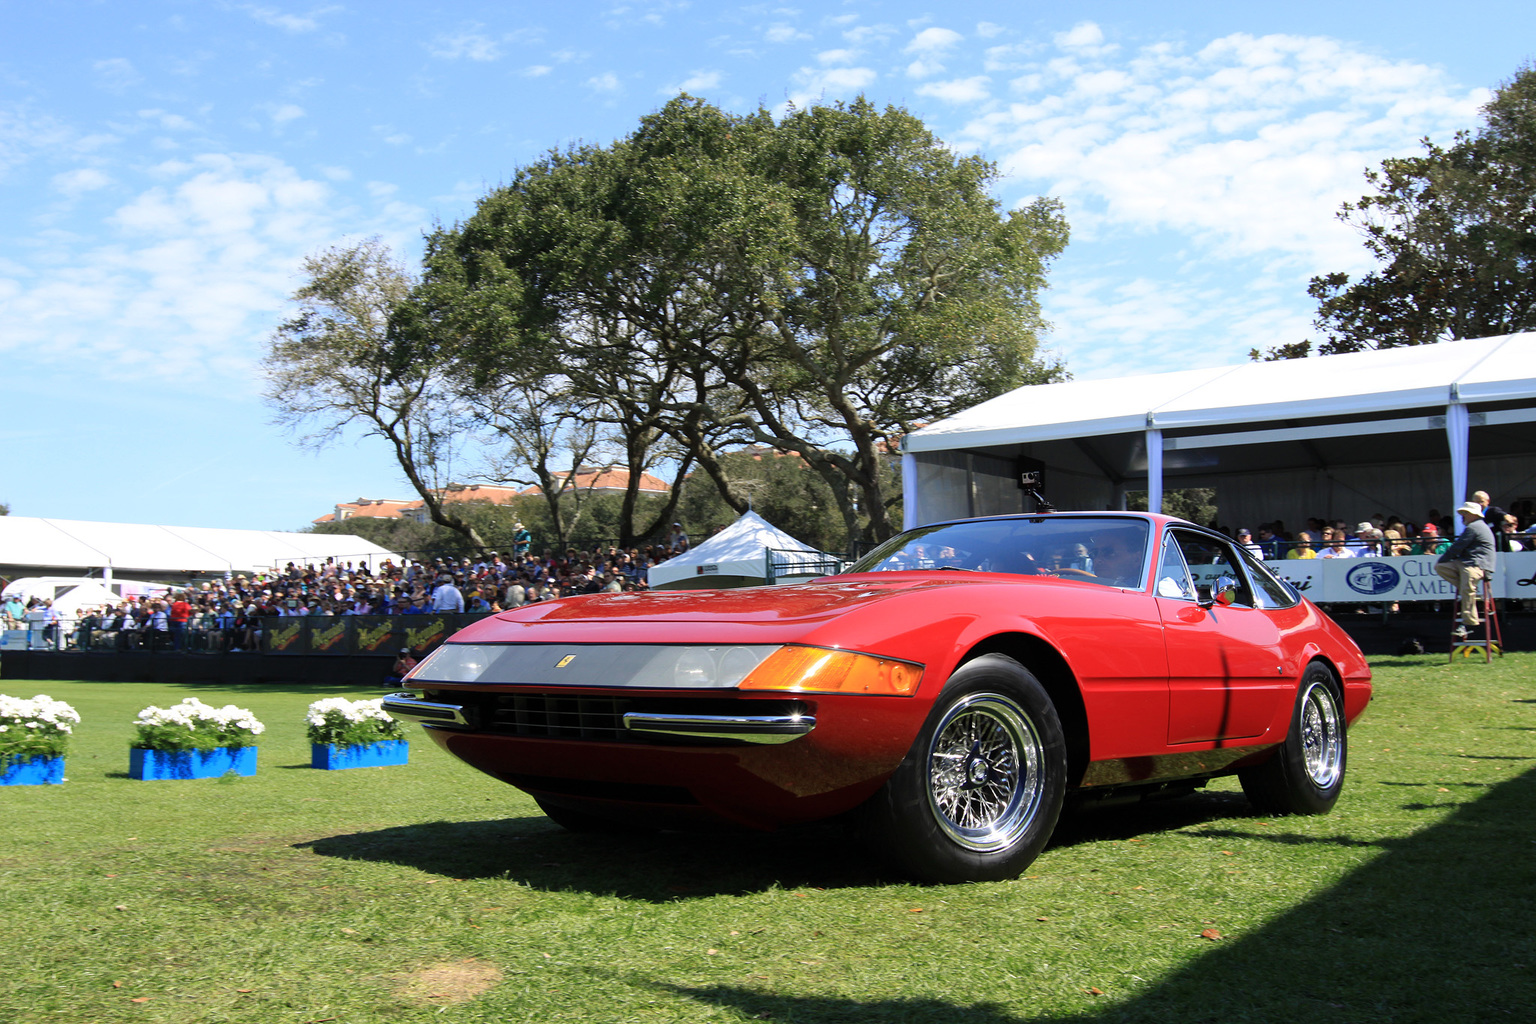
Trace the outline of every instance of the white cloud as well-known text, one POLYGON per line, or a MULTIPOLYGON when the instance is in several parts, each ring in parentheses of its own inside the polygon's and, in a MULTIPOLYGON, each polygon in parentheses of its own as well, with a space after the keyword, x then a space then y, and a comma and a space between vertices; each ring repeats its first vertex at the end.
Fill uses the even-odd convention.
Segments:
POLYGON ((300 106, 293 104, 284 104, 273 110, 271 116, 274 123, 280 125, 305 116, 305 110, 300 106))
POLYGON ((811 39, 810 35, 787 23, 780 23, 772 24, 765 32, 764 38, 771 43, 781 44, 811 39))
POLYGON ((802 109, 828 98, 839 98, 850 97, 868 88, 878 79, 878 72, 866 67, 838 68, 817 68, 803 67, 791 77, 795 88, 788 99, 791 104, 802 109))
POLYGON ((69 197, 73 197, 103 188, 112 183, 112 178, 101 171, 93 168, 82 168, 53 175, 51 183, 55 190, 69 197))
POLYGON ((823 51, 817 54, 817 62, 825 66, 835 64, 849 64, 859 59, 862 52, 856 49, 842 48, 823 51))
POLYGON ((550 73, 554 69, 548 65, 531 65, 523 69, 520 74, 524 77, 532 78, 541 77, 550 73))
POLYGON ((329 184, 304 178, 287 165, 270 157, 211 154, 165 164, 152 169, 152 183, 106 218, 93 245, 76 249, 77 235, 45 234, 32 239, 28 271, 0 283, 0 346, 45 362, 84 361, 107 375, 184 377, 245 373, 295 284, 292 276, 303 253, 322 240, 338 237, 338 204, 329 184))
POLYGON ((585 84, 595 92, 606 93, 616 93, 622 90, 621 82, 615 74, 611 72, 605 73, 588 79, 585 84))
MULTIPOLYGON (((992 155, 1009 175, 1030 181, 1037 192, 1067 199, 1074 229, 1088 236, 1103 230, 1183 231, 1225 255, 1265 253, 1316 268, 1349 268, 1363 259, 1357 237, 1332 215, 1342 201, 1365 191, 1360 171, 1390 155, 1412 152, 1420 135, 1446 133, 1475 119, 1476 95, 1449 96, 1443 73, 1426 66, 1388 61, 1322 38, 1233 35, 1213 42, 1194 54, 1166 46, 1148 47, 1123 59, 1048 59, 1012 83, 1020 101, 974 120, 961 135, 966 145, 992 155)), ((1057 40, 1066 47, 1095 46, 1103 39, 1096 26, 1085 22, 1057 40)))
POLYGON ((185 131, 194 129, 196 125, 185 117, 158 109, 144 109, 137 112, 139 117, 152 121, 163 129, 171 131, 185 131))
POLYGON ((994 38, 1006 32, 1006 27, 1002 25, 985 21, 981 21, 976 26, 976 32, 979 37, 984 38, 994 38))
POLYGON ((1113 52, 1117 47, 1105 44, 1102 30, 1096 23, 1084 21, 1077 24, 1069 31, 1057 34, 1053 37, 1056 44, 1063 49, 1089 55, 1099 55, 1113 52))
POLYGON ((897 35, 900 31, 896 26, 888 24, 875 24, 877 25, 858 26, 844 31, 843 36, 846 40, 856 46, 874 45, 883 43, 897 35))
POLYGON ((432 56, 444 59, 466 59, 482 62, 494 61, 500 58, 501 50, 499 42, 475 30, 467 30, 458 33, 438 35, 428 46, 428 51, 432 56))
POLYGON ((679 93, 688 93, 692 95, 699 95, 719 88, 723 75, 717 71, 700 71, 694 73, 680 84, 674 87, 664 87, 660 92, 667 95, 673 95, 679 93))
POLYGON ((969 103, 980 102, 990 98, 990 79, 986 76, 975 76, 967 78, 932 83, 919 87, 917 93, 952 103, 969 103))
MULTIPOLYGON (((1007 54, 1023 73, 1011 79, 1012 103, 982 111, 949 140, 957 149, 982 153, 998 162, 1006 189, 1062 198, 1075 241, 1058 265, 1045 305, 1058 327, 1051 340, 1065 351, 1074 374, 1103 375, 1184 365, 1241 361, 1249 349, 1307 338, 1313 307, 1305 288, 1310 276, 1337 269, 1353 273, 1373 265, 1356 232, 1335 218, 1339 205, 1368 191, 1362 172, 1388 157, 1417 153, 1422 135, 1442 139, 1476 122, 1481 90, 1456 90, 1441 70, 1421 64, 1389 60, 1325 37, 1231 35, 1192 50, 1165 42, 1124 52, 1106 45, 1097 26, 1087 23, 1057 37, 1054 52, 1007 54)), ((965 103, 966 78, 924 86, 920 92, 965 103)))
POLYGON ((922 54, 942 54, 950 51, 965 38, 953 30, 935 27, 931 27, 919 32, 906 47, 904 52, 922 54))
POLYGON ((123 91, 142 81, 142 77, 131 62, 125 58, 110 58, 94 62, 92 68, 100 84, 109 90, 119 92, 123 91))
POLYGON ((300 34, 315 31, 320 27, 319 17, 342 9, 334 6, 318 8, 305 15, 290 14, 273 8, 242 4, 241 9, 258 22, 296 34, 300 34))

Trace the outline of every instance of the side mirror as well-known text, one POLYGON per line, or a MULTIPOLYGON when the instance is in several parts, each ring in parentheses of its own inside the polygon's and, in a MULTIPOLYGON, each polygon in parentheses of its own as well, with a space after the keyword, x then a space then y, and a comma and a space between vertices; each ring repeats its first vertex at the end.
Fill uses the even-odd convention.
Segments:
POLYGON ((1199 601, 1202 607, 1209 608, 1215 605, 1226 607, 1232 604, 1237 596, 1237 581, 1229 576, 1223 575, 1214 580, 1208 596, 1199 601))

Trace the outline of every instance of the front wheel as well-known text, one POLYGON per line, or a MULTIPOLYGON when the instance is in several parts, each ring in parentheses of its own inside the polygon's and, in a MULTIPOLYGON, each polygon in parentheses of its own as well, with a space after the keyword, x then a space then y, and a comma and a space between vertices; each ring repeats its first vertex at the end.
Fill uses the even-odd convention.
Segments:
POLYGON ((1327 667, 1316 662, 1309 667, 1301 684, 1287 737, 1270 760, 1238 773, 1245 794, 1254 806, 1264 813, 1321 815, 1331 810, 1341 793, 1347 756, 1347 734, 1333 675, 1327 667))
POLYGON ((1013 659, 994 654, 981 656, 963 666, 950 678, 903 763, 865 808, 871 836, 881 850, 914 876, 940 883, 999 880, 1017 877, 1040 853, 1052 833, 1063 803, 1067 768, 1063 733, 1054 705, 1036 678, 1013 659))

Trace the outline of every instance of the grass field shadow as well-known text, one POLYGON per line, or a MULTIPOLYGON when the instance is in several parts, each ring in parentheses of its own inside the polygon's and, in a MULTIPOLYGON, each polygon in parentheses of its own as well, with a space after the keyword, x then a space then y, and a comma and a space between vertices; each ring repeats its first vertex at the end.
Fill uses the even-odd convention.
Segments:
POLYGON ((836 824, 765 833, 724 831, 695 833, 665 832, 609 835, 566 832, 541 815, 497 820, 457 822, 439 821, 329 837, 299 845, 323 856, 394 863, 453 878, 503 878, 545 891, 584 891, 656 903, 724 895, 743 895, 775 888, 814 887, 824 889, 870 886, 899 880, 874 873, 856 841, 836 824))
MULTIPOLYGON (((1419 1022, 1433 1024, 1527 1018, 1536 998, 1536 835, 1529 810, 1536 802, 1536 769, 1500 784, 1421 832, 1380 842, 1383 853, 1333 887, 1250 933, 1225 937, 1190 965, 1139 991, 1117 992, 1106 982, 1102 1010, 1071 1016, 1051 1015, 1056 1024, 1165 1024, 1169 1021, 1419 1022)), ((645 983, 750 1017, 818 1024, 895 1020, 941 1024, 1027 1024, 1036 1018, 1011 1014, 990 1001, 971 1005, 934 1000, 855 1001, 754 991, 748 986, 682 986, 645 983)), ((1332 842, 1325 838, 1279 835, 1264 837, 1279 843, 1332 842)))

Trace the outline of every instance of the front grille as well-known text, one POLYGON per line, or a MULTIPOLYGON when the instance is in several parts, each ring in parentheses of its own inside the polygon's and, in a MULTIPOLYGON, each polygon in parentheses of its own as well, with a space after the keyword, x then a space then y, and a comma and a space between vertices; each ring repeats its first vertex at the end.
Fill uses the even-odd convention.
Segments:
POLYGON ((624 726, 622 717, 633 702, 618 699, 562 696, 543 694, 519 694, 495 697, 487 718, 489 731, 522 736, 607 741, 628 741, 635 738, 624 726))
POLYGON ((674 745, 720 745, 722 740, 661 735, 625 729, 623 716, 628 712, 717 715, 736 713, 751 715, 814 715, 814 705, 800 700, 759 700, 650 697, 618 698, 545 692, 491 693, 480 691, 437 690, 424 692, 422 699, 463 707, 471 729, 501 735, 567 740, 674 745))

